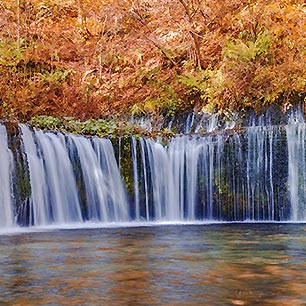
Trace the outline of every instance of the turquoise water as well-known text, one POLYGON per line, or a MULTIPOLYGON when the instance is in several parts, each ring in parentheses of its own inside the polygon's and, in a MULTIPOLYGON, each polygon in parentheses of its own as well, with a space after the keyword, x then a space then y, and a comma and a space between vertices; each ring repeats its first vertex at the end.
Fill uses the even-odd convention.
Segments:
POLYGON ((56 230, 0 235, 0 305, 231 305, 306 305, 306 226, 295 224, 216 224, 214 225, 178 225, 143 227, 56 230))

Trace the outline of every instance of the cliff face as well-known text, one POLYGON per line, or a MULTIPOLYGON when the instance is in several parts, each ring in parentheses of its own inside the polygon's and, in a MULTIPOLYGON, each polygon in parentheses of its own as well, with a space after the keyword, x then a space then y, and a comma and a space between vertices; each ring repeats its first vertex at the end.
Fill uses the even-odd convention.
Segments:
MULTIPOLYGON (((136 130, 136 125, 127 126, 130 130, 122 135, 123 123, 91 119, 84 123, 68 120, 64 122, 52 117, 44 118, 45 128, 59 129, 64 126, 67 132, 42 130, 7 120, 0 120, 0 196, 2 200, 0 204, 4 217, 0 219, 0 228, 15 225, 41 225, 93 221, 105 222, 148 221, 199 221, 203 220, 236 221, 246 220, 271 221, 304 221, 306 217, 305 208, 305 185, 306 173, 305 150, 306 136, 304 115, 300 109, 292 110, 286 114, 272 108, 260 116, 250 113, 232 118, 219 117, 215 114, 210 117, 193 113, 163 122, 172 132, 171 136, 155 131, 136 130), (104 136, 114 130, 113 136, 102 138, 95 135, 104 136), (83 136, 74 134, 81 131, 85 132, 83 136)), ((149 117, 145 123, 149 129, 149 117)))
POLYGON ((306 172, 304 148, 305 144, 305 123, 297 123, 280 126, 251 126, 232 133, 217 132, 207 135, 183 135, 172 138, 164 145, 160 142, 144 138, 126 137, 109 139, 94 137, 86 137, 65 133, 33 129, 23 124, 17 125, 10 122, 0 125, 0 152, 2 157, 0 172, 0 206, 3 212, 0 222, 0 228, 19 225, 23 226, 80 223, 89 221, 96 222, 163 221, 170 222, 201 221, 205 220, 214 221, 305 221, 305 191, 304 184, 306 172))
POLYGON ((280 104, 285 108, 293 102, 304 99, 306 90, 305 72, 306 68, 306 12, 304 1, 292 1, 278 0, 271 3, 264 1, 221 1, 175 0, 149 1, 59 0, 3 0, 0 5, 0 102, 1 116, 27 120, 36 115, 71 116, 81 119, 95 118, 116 113, 131 114, 171 115, 179 111, 194 109, 209 111, 216 109, 224 111, 254 109, 258 111, 270 104, 280 104))

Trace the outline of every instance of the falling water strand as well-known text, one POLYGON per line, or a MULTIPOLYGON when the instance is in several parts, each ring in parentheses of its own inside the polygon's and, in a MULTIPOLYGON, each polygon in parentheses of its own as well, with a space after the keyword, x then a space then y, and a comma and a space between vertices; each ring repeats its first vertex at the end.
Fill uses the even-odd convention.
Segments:
POLYGON ((94 149, 97 155, 98 161, 99 161, 103 176, 103 180, 102 184, 106 186, 105 190, 106 194, 107 205, 111 213, 109 220, 114 221, 129 221, 129 215, 127 207, 127 201, 125 189, 122 181, 111 141, 108 139, 101 139, 96 137, 92 140, 94 149))
POLYGON ((1 211, 0 218, 0 227, 9 227, 14 226, 12 202, 13 204, 12 195, 11 183, 12 163, 12 154, 8 147, 8 142, 7 137, 6 130, 5 126, 0 124, 0 207, 1 211))
POLYGON ((45 176, 45 172, 43 159, 41 155, 38 150, 38 148, 34 139, 34 135, 30 129, 30 128, 23 124, 20 125, 21 132, 21 136, 23 141, 25 153, 27 158, 30 176, 31 191, 30 206, 31 206, 29 220, 29 224, 34 225, 48 224, 51 218, 47 212, 49 211, 48 204, 48 200, 47 185, 45 176))
POLYGON ((135 212, 136 220, 139 220, 140 216, 139 194, 139 188, 138 173, 138 169, 137 150, 137 143, 135 138, 133 136, 132 139, 132 154, 133 170, 134 188, 134 194, 135 212))
MULTIPOLYGON (((66 149, 64 136, 62 134, 46 133, 38 130, 35 135, 40 150, 44 160, 44 177, 47 188, 47 196, 44 197, 48 199, 48 209, 46 218, 47 218, 48 223, 56 223, 63 224, 61 223, 81 222, 82 220, 75 179, 71 163, 66 149)), ((34 204, 41 205, 38 202, 34 204)), ((35 188, 39 186, 32 186, 35 188)))
POLYGON ((120 221, 129 221, 129 215, 127 207, 126 193, 121 179, 112 144, 109 140, 96 138, 91 141, 84 137, 54 133, 30 130, 26 125, 20 125, 21 135, 24 146, 24 155, 26 156, 29 169, 31 189, 29 225, 36 225, 80 223, 86 220, 103 222, 120 221), (78 171, 81 179, 77 183, 78 171))
POLYGON ((273 152, 274 134, 272 129, 271 136, 270 138, 269 136, 269 152, 270 150, 269 159, 269 174, 270 192, 270 199, 269 204, 270 208, 269 213, 269 218, 267 219, 274 220, 275 216, 275 209, 274 196, 273 177, 273 152))
POLYGON ((147 173, 147 169, 146 154, 145 152, 146 148, 146 144, 143 138, 140 139, 141 158, 143 173, 144 180, 145 204, 145 212, 146 210, 145 218, 148 222, 150 218, 149 203, 149 196, 148 183, 147 178, 148 180, 147 173))
MULTIPOLYGON (((84 189, 85 189, 87 218, 93 221, 105 222, 118 221, 127 221, 128 217, 126 211, 126 202, 121 180, 118 177, 118 171, 110 171, 108 176, 107 171, 103 171, 100 163, 101 161, 97 152, 101 152, 102 148, 98 148, 104 143, 93 139, 94 147, 89 139, 80 136, 70 135, 70 137, 75 145, 80 168, 82 173, 84 189), (112 174, 116 177, 112 180, 120 184, 117 186, 109 186, 108 184, 113 181, 109 179, 112 174), (117 188, 115 193, 114 188, 117 188)), ((108 161, 112 164, 107 166, 109 171, 109 166, 119 168, 115 160, 113 150, 109 153, 113 157, 108 161)), ((109 141, 107 145, 111 145, 109 141)))
POLYGON ((306 181, 305 170, 306 165, 305 162, 305 123, 293 123, 286 126, 287 135, 288 151, 288 172, 289 170, 288 178, 288 182, 290 198, 292 210, 292 221, 304 220, 305 216, 304 210, 301 205, 305 203, 305 179, 306 181))

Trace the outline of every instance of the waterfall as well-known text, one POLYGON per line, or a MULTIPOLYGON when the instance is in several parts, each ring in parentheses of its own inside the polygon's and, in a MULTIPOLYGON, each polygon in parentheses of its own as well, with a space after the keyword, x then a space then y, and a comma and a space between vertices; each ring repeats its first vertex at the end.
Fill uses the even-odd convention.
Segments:
POLYGON ((292 220, 295 221, 301 220, 305 220, 306 214, 306 208, 305 204, 306 198, 306 171, 305 138, 305 131, 306 127, 304 123, 300 123, 290 122, 286 127, 287 134, 288 148, 288 156, 289 154, 288 163, 289 172, 288 179, 288 185, 290 197, 292 208, 292 220))
POLYGON ((29 225, 38 225, 78 223, 88 220, 97 222, 128 221, 127 204, 126 197, 115 158, 112 146, 109 140, 96 138, 91 140, 86 138, 73 135, 64 135, 60 133, 33 131, 24 125, 20 125, 21 135, 24 145, 24 153, 27 158, 30 176, 31 189, 29 225))
MULTIPOLYGON (((58 132, 35 130, 22 123, 13 130, 0 123, 0 207, 2 211, 0 218, 0 229, 15 226, 34 226, 76 224, 91 222, 100 223, 142 221, 175 222, 218 221, 305 221, 306 179, 305 124, 302 118, 295 116, 285 125, 272 125, 272 117, 251 118, 249 125, 239 130, 225 129, 204 135, 191 133, 204 125, 204 119, 191 115, 187 119, 186 134, 167 139, 154 140, 143 138, 127 137, 116 139, 103 139, 96 137, 86 137, 58 132)), ((206 125, 213 129, 218 126, 216 116, 206 125)))
POLYGON ((48 198, 47 187, 44 168, 43 159, 40 157, 38 149, 34 140, 34 136, 28 127, 22 124, 20 125, 21 131, 29 168, 32 197, 30 199, 30 206, 31 206, 29 219, 29 223, 34 225, 47 224, 49 219, 46 212, 48 212, 48 198))
POLYGON ((281 129, 270 127, 249 127, 243 135, 236 134, 229 136, 223 134, 211 135, 205 137, 195 136, 180 136, 173 139, 166 148, 157 143, 148 140, 142 141, 149 153, 147 159, 144 155, 144 150, 141 150, 141 158, 146 161, 142 163, 143 169, 138 170, 147 173, 151 173, 151 178, 146 180, 146 185, 152 185, 153 200, 155 213, 155 218, 180 221, 211 220, 282 220, 285 216, 284 212, 287 208, 286 197, 282 197, 281 192, 286 180, 279 177, 281 174, 274 173, 274 164, 281 154, 274 144, 283 134, 281 129), (275 211, 275 190, 279 198, 277 215, 275 211))
POLYGON ((172 217, 179 220, 186 220, 192 221, 205 218, 210 219, 214 218, 213 210, 215 205, 213 195, 213 182, 215 178, 215 174, 219 176, 221 152, 223 144, 221 135, 216 137, 210 136, 206 138, 201 137, 197 138, 190 138, 183 136, 174 139, 170 144, 169 149, 169 153, 174 182, 172 184, 174 192, 177 196, 175 200, 178 204, 178 211, 172 217), (200 217, 198 211, 203 211, 200 217), (198 206, 202 203, 201 207, 198 206))
POLYGON ((78 196, 76 190, 76 184, 72 168, 65 145, 65 140, 62 134, 45 133, 38 131, 32 134, 26 126, 21 125, 22 137, 29 166, 32 195, 31 200, 31 215, 29 219, 30 224, 37 225, 57 223, 61 224, 75 222, 79 222, 82 220, 78 196))
POLYGON ((108 210, 108 221, 125 221, 129 220, 129 215, 128 210, 127 199, 124 186, 121 178, 117 162, 116 161, 112 144, 109 139, 102 139, 95 137, 92 141, 96 153, 102 170, 103 179, 103 185, 106 186, 105 192, 107 200, 108 210))
POLYGON ((13 226, 14 222, 13 214, 12 197, 11 172, 12 174, 12 154, 8 147, 8 142, 7 138, 6 129, 3 125, 0 125, 0 207, 1 211, 0 218, 0 227, 8 227, 13 226))
MULTIPOLYGON (((172 208, 174 204, 175 200, 175 191, 172 185, 173 180, 172 177, 172 170, 169 158, 167 151, 160 143, 149 140, 145 140, 143 144, 146 148, 147 154, 147 163, 148 167, 147 172, 151 174, 147 177, 148 181, 147 186, 149 183, 152 187, 151 191, 152 193, 152 211, 146 213, 150 214, 151 218, 162 221, 163 220, 172 220, 174 212, 172 208)), ((142 158, 146 158, 144 155, 142 158)))
POLYGON ((133 167, 133 171, 134 189, 134 195, 135 209, 136 219, 139 219, 140 215, 139 214, 140 210, 139 201, 139 191, 138 178, 137 163, 138 165, 137 155, 136 140, 133 136, 132 138, 132 153, 133 167))
POLYGON ((248 203, 246 211, 246 218, 251 220, 258 219, 264 219, 273 220, 275 208, 274 205, 273 168, 273 157, 274 153, 273 150, 274 134, 277 138, 278 131, 268 126, 253 126, 246 129, 248 143, 247 158, 247 169, 246 178, 247 182, 246 186, 248 203), (261 205, 267 205, 266 209, 260 212, 261 205))
POLYGON ((80 171, 82 179, 80 183, 83 187, 85 191, 85 203, 86 208, 85 213, 85 218, 89 220, 106 222, 117 221, 125 221, 128 219, 124 191, 117 166, 112 148, 111 149, 109 140, 95 139, 91 140, 87 138, 73 135, 68 135, 75 147, 75 162, 78 163, 78 171, 80 171))

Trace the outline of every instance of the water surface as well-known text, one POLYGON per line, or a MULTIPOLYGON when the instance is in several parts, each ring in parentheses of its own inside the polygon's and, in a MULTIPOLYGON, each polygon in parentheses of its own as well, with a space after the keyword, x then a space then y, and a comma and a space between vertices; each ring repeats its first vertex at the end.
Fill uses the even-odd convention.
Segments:
POLYGON ((295 224, 215 224, 213 225, 178 225, 141 227, 59 230, 31 232, 0 236, 0 305, 163 305, 306 305, 306 226, 295 224))

